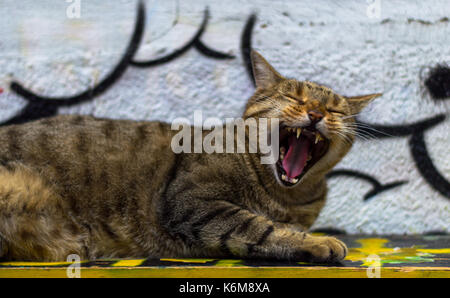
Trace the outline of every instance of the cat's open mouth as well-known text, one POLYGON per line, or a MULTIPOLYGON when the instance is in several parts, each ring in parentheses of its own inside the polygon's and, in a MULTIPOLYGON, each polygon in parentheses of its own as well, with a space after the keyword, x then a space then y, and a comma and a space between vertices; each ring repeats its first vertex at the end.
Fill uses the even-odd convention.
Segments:
POLYGON ((276 164, 277 172, 278 175, 283 184, 287 186, 292 186, 298 183, 311 167, 324 156, 328 149, 329 145, 329 140, 324 137, 320 132, 313 127, 307 127, 303 128, 295 127, 280 127, 279 158, 276 164))

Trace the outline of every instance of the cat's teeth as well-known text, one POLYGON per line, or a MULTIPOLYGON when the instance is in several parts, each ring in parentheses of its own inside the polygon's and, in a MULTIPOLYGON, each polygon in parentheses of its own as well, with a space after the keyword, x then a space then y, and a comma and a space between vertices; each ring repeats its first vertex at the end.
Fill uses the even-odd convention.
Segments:
POLYGON ((297 139, 300 137, 302 130, 301 128, 297 128, 297 136, 296 134, 297 139))
POLYGON ((307 161, 311 160, 312 158, 311 154, 309 152, 307 159, 307 161))
POLYGON ((289 182, 293 184, 297 183, 300 180, 297 178, 289 178, 285 175, 283 174, 281 177, 282 180, 288 182, 289 182))
POLYGON ((284 159, 286 150, 284 147, 280 147, 279 152, 280 150, 280 160, 282 161, 284 159))
POLYGON ((315 144, 316 144, 320 141, 323 140, 323 139, 319 132, 316 132, 315 140, 315 144))

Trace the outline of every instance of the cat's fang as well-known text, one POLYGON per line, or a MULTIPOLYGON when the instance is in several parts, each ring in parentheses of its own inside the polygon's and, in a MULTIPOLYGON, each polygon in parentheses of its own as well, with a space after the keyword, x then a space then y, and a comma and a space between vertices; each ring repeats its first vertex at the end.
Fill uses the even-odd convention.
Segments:
POLYGON ((281 162, 283 160, 285 156, 286 150, 284 147, 280 147, 279 152, 280 150, 280 158, 281 162))
POLYGON ((316 145, 319 141, 323 140, 323 139, 319 132, 316 132, 315 139, 315 143, 316 145))
POLYGON ((297 128, 297 133, 296 136, 298 140, 301 134, 302 130, 301 128, 297 128))
POLYGON ((297 178, 290 178, 288 177, 284 174, 281 175, 281 180, 294 184, 295 184, 300 180, 297 178))

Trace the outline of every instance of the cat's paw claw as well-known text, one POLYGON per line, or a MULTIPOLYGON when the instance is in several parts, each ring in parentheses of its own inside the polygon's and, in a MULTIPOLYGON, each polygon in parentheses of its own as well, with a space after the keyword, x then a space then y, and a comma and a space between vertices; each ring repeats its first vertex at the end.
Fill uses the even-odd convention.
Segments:
POLYGON ((345 259, 348 252, 346 245, 341 241, 333 237, 308 237, 304 242, 304 251, 308 257, 308 261, 322 263, 332 263, 339 262, 345 259))

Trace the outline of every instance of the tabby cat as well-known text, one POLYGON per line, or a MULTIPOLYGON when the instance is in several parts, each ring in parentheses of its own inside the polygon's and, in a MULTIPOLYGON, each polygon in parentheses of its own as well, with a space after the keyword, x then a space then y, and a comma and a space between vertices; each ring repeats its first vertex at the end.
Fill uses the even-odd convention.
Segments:
POLYGON ((246 105, 243 118, 279 118, 279 159, 273 166, 260 163, 260 153, 226 154, 187 153, 175 154, 171 149, 171 139, 176 133, 167 123, 102 119, 84 116, 57 116, 19 125, 0 127, 0 255, 3 260, 61 261, 71 254, 77 254, 83 259, 110 258, 221 257, 276 259, 319 262, 335 262, 343 259, 348 251, 345 244, 332 237, 312 236, 306 232, 318 215, 325 202, 327 190, 325 175, 350 149, 354 136, 354 116, 378 94, 355 97, 344 97, 323 86, 310 82, 284 78, 258 52, 252 52, 253 71, 257 89, 246 105))

